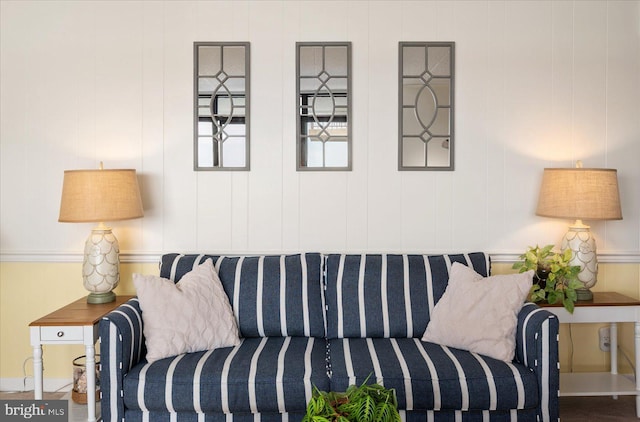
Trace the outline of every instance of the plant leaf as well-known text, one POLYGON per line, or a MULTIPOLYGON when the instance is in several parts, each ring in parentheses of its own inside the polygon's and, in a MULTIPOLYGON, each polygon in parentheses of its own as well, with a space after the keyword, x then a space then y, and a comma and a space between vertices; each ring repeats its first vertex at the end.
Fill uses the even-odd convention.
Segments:
POLYGON ((337 409, 339 413, 349 416, 350 415, 354 415, 356 414, 359 407, 358 403, 354 401, 350 401, 340 405, 337 409))
POLYGON ((579 289, 585 286, 579 281, 575 279, 569 281, 568 286, 571 289, 579 289))
POLYGON ((531 299, 535 302, 541 301, 545 300, 545 291, 541 289, 540 289, 536 291, 536 292, 532 294, 531 299))
POLYGON ((374 422, 388 422, 392 421, 392 406, 385 402, 381 402, 376 405, 374 422))
POLYGON ((548 244, 550 245, 547 245, 540 250, 539 255, 542 257, 547 257, 553 248, 555 246, 552 244, 548 244))
POLYGON ((563 305, 568 312, 572 314, 573 314, 574 310, 574 300, 568 299, 570 298, 565 298, 563 302, 563 305))
POLYGON ((577 299, 577 293, 574 289, 568 288, 566 288, 565 291, 565 297, 566 295, 565 301, 568 300, 575 302, 577 299))
POLYGON ((316 397, 312 397, 307 405, 307 410, 306 415, 310 417, 316 414, 317 413, 316 410, 317 409, 316 402, 316 397))
POLYGON ((357 418, 357 422, 372 422, 374 418, 375 412, 375 402, 371 396, 364 396, 359 408, 356 416, 357 418))

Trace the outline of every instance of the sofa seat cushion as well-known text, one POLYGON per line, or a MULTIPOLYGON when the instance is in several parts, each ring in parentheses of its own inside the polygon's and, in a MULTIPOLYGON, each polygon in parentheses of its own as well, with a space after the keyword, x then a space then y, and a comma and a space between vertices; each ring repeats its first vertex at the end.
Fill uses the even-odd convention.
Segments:
MULTIPOLYGON (((245 413, 235 413, 232 415, 214 412, 201 414, 191 413, 172 413, 155 411, 153 412, 144 412, 138 409, 125 409, 124 422, 257 422, 291 422, 302 421, 305 415, 305 412, 295 413, 263 413, 259 414, 245 413)), ((504 422, 512 422, 509 420, 504 420, 504 422)), ((522 422, 519 417, 518 422, 522 422)), ((422 422, 426 421, 423 417, 422 422)))
POLYGON ((331 339, 329 346, 331 361, 331 386, 334 391, 342 391, 352 384, 360 385, 371 374, 370 382, 376 381, 388 388, 395 388, 400 408, 408 410, 506 410, 535 408, 538 403, 538 386, 535 374, 523 365, 498 360, 470 352, 409 338, 386 339, 382 338, 356 339, 331 339))
POLYGON ((305 412, 307 400, 311 397, 313 385, 321 389, 329 389, 326 367, 326 342, 322 339, 298 337, 274 337, 270 338, 244 338, 239 346, 185 354, 160 360, 150 364, 145 361, 131 369, 124 380, 124 398, 126 407, 143 411, 248 413, 267 412, 305 412))
POLYGON ((536 409, 524 409, 522 410, 495 411, 479 410, 462 411, 456 410, 426 411, 400 411, 400 415, 403 422, 423 422, 427 421, 432 422, 481 422, 541 422, 537 415, 536 409))

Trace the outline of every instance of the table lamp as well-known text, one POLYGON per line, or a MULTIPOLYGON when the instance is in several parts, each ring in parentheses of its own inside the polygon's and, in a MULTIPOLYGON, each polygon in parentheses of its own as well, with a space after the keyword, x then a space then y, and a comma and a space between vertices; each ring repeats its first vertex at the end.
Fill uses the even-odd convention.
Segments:
POLYGON ((572 219, 576 220, 564 237, 561 246, 561 250, 572 249, 572 258, 569 264, 582 267, 577 278, 585 287, 577 290, 578 300, 591 300, 593 296, 590 290, 597 282, 597 262, 596 243, 590 231, 590 227, 584 224, 582 220, 618 220, 622 218, 616 169, 582 168, 582 164, 579 160, 576 168, 545 168, 542 181, 536 214, 541 216, 572 219))
POLYGON ((64 177, 59 218, 58 222, 99 222, 85 242, 83 265, 82 269, 84 286, 90 293, 87 298, 88 303, 107 303, 115 300, 115 294, 111 291, 119 284, 119 247, 118 242, 111 229, 104 224, 105 221, 116 221, 143 217, 143 208, 135 170, 131 169, 104 169, 101 162, 99 170, 68 170, 64 172, 64 177))

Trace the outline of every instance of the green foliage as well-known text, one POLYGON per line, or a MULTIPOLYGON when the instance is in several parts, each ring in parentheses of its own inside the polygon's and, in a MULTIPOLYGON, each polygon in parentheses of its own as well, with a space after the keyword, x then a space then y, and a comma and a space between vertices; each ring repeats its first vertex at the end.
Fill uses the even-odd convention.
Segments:
POLYGON ((368 378, 359 386, 352 385, 343 393, 321 391, 314 387, 313 395, 308 404, 306 414, 301 422, 400 422, 400 417, 397 408, 397 401, 394 389, 387 389, 378 384, 367 384, 368 378))
POLYGON ((572 266, 570 263, 572 256, 572 251, 569 249, 559 253, 553 252, 554 245, 547 245, 541 249, 538 245, 531 247, 523 254, 519 256, 521 261, 514 263, 512 268, 519 270, 520 273, 533 270, 537 273, 543 271, 548 273, 546 284, 543 288, 538 284, 533 284, 530 295, 531 300, 535 302, 546 301, 551 304, 561 302, 568 312, 573 313, 574 308, 574 304, 577 299, 576 289, 584 287, 578 280, 577 276, 580 271, 580 266, 572 266))

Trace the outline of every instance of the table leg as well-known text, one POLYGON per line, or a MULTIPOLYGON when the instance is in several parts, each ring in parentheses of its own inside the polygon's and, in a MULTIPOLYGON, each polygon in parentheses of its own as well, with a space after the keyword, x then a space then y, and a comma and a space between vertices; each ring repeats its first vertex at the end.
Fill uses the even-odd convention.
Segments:
POLYGON ((33 346, 33 359, 34 381, 34 396, 35 400, 42 400, 43 396, 43 370, 42 349, 42 345, 38 344, 33 346))
MULTIPOLYGON (((611 374, 618 374, 617 347, 618 342, 617 327, 617 323, 613 322, 610 325, 610 345, 609 349, 610 357, 610 369, 611 374)), ((617 400, 619 395, 612 395, 613 399, 617 400)))
POLYGON ((617 349, 618 340, 617 331, 617 323, 610 323, 610 349, 611 371, 612 374, 618 374, 617 349))
POLYGON ((86 345, 86 369, 87 391, 87 401, 88 421, 92 422, 96 421, 96 383, 95 360, 95 348, 93 344, 89 345, 86 345))
POLYGON ((635 366, 636 394, 636 414, 639 419, 640 417, 640 365, 639 367, 640 359, 640 322, 636 321, 635 324, 635 362, 635 366))

